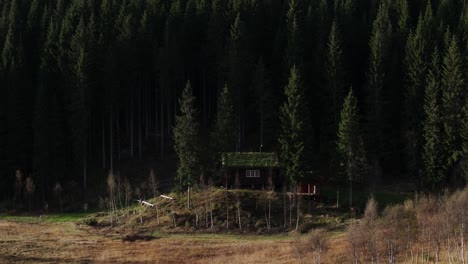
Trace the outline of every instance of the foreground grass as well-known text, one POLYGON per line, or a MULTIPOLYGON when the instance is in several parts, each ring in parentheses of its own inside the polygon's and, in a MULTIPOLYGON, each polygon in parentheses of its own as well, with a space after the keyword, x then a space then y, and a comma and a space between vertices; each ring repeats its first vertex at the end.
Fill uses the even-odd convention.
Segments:
POLYGON ((0 221, 0 263, 301 263, 307 263, 307 253, 302 252, 298 242, 303 238, 291 236, 252 236, 216 234, 193 234, 189 235, 175 234, 164 234, 160 237, 149 241, 141 241, 131 242, 94 234, 94 228, 82 225, 78 222, 41 222, 35 223, 13 220, 5 220, 4 216, 0 221))

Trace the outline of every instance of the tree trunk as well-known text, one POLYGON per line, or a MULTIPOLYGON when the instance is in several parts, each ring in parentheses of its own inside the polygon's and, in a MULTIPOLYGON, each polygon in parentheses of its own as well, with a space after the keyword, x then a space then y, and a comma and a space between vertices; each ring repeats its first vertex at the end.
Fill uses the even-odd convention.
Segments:
POLYGON ((293 202, 291 196, 289 198, 289 227, 291 230, 292 226, 292 202, 293 202))
POLYGON ((271 199, 269 199, 268 210, 268 230, 272 229, 271 228, 271 199))
POLYGON ((238 195, 237 199, 238 197, 237 205, 238 221, 239 225, 239 229, 242 229, 241 218, 240 203, 240 199, 238 195))
POLYGON ((155 94, 154 103, 154 123, 154 133, 155 151, 155 155, 158 155, 156 154, 158 151, 158 115, 159 117, 158 108, 158 93, 157 89, 155 89, 154 94, 155 94))
POLYGON ((145 139, 147 143, 149 138, 150 118, 149 111, 150 99, 151 99, 149 87, 148 83, 148 79, 146 79, 146 84, 145 89, 146 95, 145 114, 145 139))
POLYGON ((352 204, 353 201, 352 190, 352 179, 350 174, 349 177, 349 198, 350 208, 354 207, 353 206, 353 202, 352 204))
POLYGON ((141 90, 140 90, 139 94, 139 98, 138 115, 138 119, 139 123, 138 126, 139 132, 138 130, 139 136, 139 158, 141 161, 142 157, 142 121, 142 108, 141 104, 142 104, 141 94, 141 90))
POLYGON ((190 209, 190 186, 188 186, 187 193, 187 209, 190 209))
POLYGON ((116 123, 116 127, 117 127, 116 131, 117 141, 117 151, 116 149, 117 155, 117 160, 119 161, 121 158, 121 154, 120 137, 120 116, 118 113, 116 117, 117 118, 116 123))
MULTIPOLYGON (((301 212, 301 197, 299 197, 301 196, 297 197, 296 203, 297 209, 296 213, 297 215, 296 222, 296 226, 295 228, 297 232, 298 230, 299 224, 301 212)), ((296 191, 297 193, 297 190, 296 191)))
POLYGON ((85 143, 85 146, 83 154, 83 189, 84 199, 86 200, 87 182, 87 148, 85 143))
POLYGON ((102 168, 105 168, 106 166, 106 152, 105 141, 106 143, 105 136, 105 121, 104 116, 103 114, 102 125, 102 168))
POLYGON ((227 202, 226 205, 226 228, 229 229, 229 207, 227 202))
POLYGON ((283 214, 284 212, 283 217, 284 219, 283 224, 283 228, 286 228, 287 222, 287 216, 286 199, 286 191, 284 183, 283 186, 283 214))
POLYGON ((113 112, 112 107, 110 112, 109 127, 109 150, 110 168, 110 172, 113 173, 113 112))
POLYGON ((158 203, 156 200, 155 204, 156 208, 157 223, 158 227, 160 225, 159 210, 158 203))
POLYGON ((133 101, 133 97, 131 97, 130 116, 130 154, 133 159, 134 156, 134 122, 133 101))
POLYGON ((164 110, 162 98, 163 94, 162 95, 163 91, 161 87, 161 94, 160 98, 161 103, 160 108, 160 159, 163 160, 163 156, 164 152, 163 153, 164 145, 164 128, 163 124, 164 118, 164 110))

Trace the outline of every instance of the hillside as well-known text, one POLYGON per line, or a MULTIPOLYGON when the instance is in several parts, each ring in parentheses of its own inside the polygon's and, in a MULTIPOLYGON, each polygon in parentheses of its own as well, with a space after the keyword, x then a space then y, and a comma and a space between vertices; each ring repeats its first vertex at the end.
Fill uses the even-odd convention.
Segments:
POLYGON ((345 168, 354 168, 352 179, 359 185, 371 186, 408 182, 420 189, 430 189, 438 186, 461 187, 466 182, 467 98, 468 6, 460 0, 371 1, 361 0, 310 1, 216 0, 144 0, 140 1, 90 0, 14 0, 0 2, 0 194, 2 200, 16 201, 16 207, 26 208, 27 200, 35 201, 31 206, 38 210, 47 204, 56 209, 54 189, 62 189, 71 200, 92 203, 92 196, 103 195, 108 172, 118 174, 134 183, 154 169, 168 189, 195 180, 220 182, 219 152, 246 151, 278 152, 282 164, 288 164, 286 149, 297 155, 299 171, 287 176, 288 180, 306 173, 340 184, 346 184, 349 178, 345 168), (175 171, 184 165, 183 153, 194 160, 181 176, 175 171), (174 182, 175 175, 185 179, 174 182), (347 146, 355 149, 350 152, 344 151, 347 146))

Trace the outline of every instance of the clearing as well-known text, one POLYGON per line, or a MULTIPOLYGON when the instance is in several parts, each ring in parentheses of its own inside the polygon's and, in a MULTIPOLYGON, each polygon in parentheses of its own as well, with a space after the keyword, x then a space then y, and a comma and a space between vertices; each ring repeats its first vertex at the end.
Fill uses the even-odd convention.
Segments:
POLYGON ((114 234, 109 236, 96 232, 94 228, 72 221, 58 221, 36 217, 20 218, 12 218, 0 217, 0 263, 291 263, 308 262, 307 258, 311 257, 304 248, 303 237, 291 235, 259 236, 214 234, 193 234, 189 235, 173 234, 157 234, 150 241, 139 240, 133 242, 125 241, 114 234))

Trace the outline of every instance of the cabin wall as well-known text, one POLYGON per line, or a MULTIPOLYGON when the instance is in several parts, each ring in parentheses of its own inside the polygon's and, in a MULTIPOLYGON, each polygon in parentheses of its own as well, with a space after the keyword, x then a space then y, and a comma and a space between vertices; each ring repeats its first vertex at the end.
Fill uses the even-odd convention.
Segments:
POLYGON ((283 185, 283 179, 280 175, 278 168, 266 168, 251 167, 247 168, 228 168, 226 173, 227 177, 227 183, 229 188, 242 188, 263 189, 267 189, 272 183, 275 187, 283 185), (246 172, 249 170, 260 170, 260 177, 247 177, 246 172), (271 184, 269 177, 271 172, 271 184))

